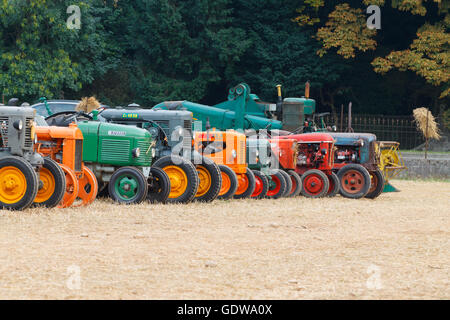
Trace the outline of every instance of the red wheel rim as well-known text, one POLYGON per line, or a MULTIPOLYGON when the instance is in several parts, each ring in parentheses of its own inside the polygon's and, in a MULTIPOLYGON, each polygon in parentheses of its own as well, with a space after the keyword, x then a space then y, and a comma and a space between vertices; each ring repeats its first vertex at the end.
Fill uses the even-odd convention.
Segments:
POLYGON ((258 176, 255 176, 255 189, 251 197, 257 197, 262 193, 263 189, 263 183, 262 179, 258 176))
POLYGON ((273 196, 279 193, 279 192, 281 188, 281 183, 278 177, 274 175, 271 176, 273 182, 275 183, 275 188, 271 189, 267 192, 267 196, 273 196))
POLYGON ((303 187, 305 191, 309 194, 314 196, 320 194, 323 190, 324 186, 324 182, 321 176, 317 174, 313 174, 307 175, 303 181, 303 187))
POLYGON ((296 189, 297 187, 297 182, 295 178, 293 178, 295 177, 291 175, 290 177, 291 177, 292 184, 292 188, 290 192, 290 195, 292 195, 296 189))
POLYGON ((364 177, 359 171, 355 170, 349 170, 342 176, 341 183, 342 187, 346 192, 351 193, 351 194, 360 192, 364 187, 364 177))
POLYGON ((376 175, 377 174, 373 174, 375 173, 370 172, 371 181, 371 185, 369 189, 369 192, 368 193, 374 192, 378 184, 378 179, 376 175))

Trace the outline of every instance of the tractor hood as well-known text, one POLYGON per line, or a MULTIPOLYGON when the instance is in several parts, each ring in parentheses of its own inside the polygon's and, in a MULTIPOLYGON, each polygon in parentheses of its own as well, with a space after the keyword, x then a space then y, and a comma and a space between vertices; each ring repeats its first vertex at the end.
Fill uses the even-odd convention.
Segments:
POLYGON ((361 143, 358 141, 363 140, 368 146, 372 142, 377 140, 376 136, 374 134, 366 133, 329 133, 336 141, 335 145, 342 146, 351 146, 358 145, 361 143))

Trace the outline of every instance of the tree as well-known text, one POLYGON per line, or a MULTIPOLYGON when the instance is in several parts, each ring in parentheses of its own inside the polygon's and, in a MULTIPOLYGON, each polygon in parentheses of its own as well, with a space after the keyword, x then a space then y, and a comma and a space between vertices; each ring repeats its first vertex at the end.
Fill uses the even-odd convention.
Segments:
POLYGON ((78 1, 16 0, 0 2, 0 91, 7 96, 18 96, 24 99, 34 100, 44 95, 49 98, 62 96, 65 90, 79 91, 84 84, 92 82, 95 76, 101 75, 114 66, 116 62, 112 53, 114 49, 110 46, 107 36, 99 22, 101 15, 105 14, 107 9, 101 1, 78 1), (68 16, 66 10, 69 5, 78 5, 81 11, 81 29, 69 29, 66 24, 68 16))

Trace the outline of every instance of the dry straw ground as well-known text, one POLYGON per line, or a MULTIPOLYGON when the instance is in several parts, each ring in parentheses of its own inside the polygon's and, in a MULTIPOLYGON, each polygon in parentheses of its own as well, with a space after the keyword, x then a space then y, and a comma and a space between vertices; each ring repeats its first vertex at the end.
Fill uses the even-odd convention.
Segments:
POLYGON ((450 183, 394 181, 403 192, 382 195, 378 200, 350 200, 341 198, 313 200, 303 198, 279 200, 216 202, 212 204, 199 204, 172 206, 118 206, 106 201, 96 201, 90 208, 58 210, 35 209, 20 213, 0 212, 0 299, 98 299, 179 299, 229 298, 248 299, 323 299, 450 298, 450 183), (80 271, 79 290, 76 275, 77 266, 80 271))

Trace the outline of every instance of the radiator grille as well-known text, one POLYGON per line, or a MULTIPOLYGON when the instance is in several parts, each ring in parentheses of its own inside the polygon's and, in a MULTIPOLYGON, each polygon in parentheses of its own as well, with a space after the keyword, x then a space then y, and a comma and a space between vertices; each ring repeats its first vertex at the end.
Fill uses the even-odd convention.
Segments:
POLYGON ((77 140, 75 144, 75 171, 77 172, 81 172, 82 168, 82 155, 83 141, 81 140, 77 140))
POLYGON ((139 162, 146 166, 151 164, 151 154, 150 143, 146 141, 138 141, 137 145, 140 149, 140 153, 139 162))
POLYGON ((101 159, 104 161, 120 161, 124 162, 129 160, 130 154, 130 141, 122 140, 114 140, 104 139, 102 142, 101 159))
POLYGON ((241 164, 245 163, 246 153, 246 144, 244 140, 240 140, 239 143, 239 148, 238 163, 241 164))
POLYGON ((25 135, 24 148, 26 148, 31 149, 33 146, 33 141, 31 137, 31 128, 33 124, 33 118, 27 117, 26 120, 25 135))
POLYGON ((0 117, 0 133, 2 138, 1 143, 2 143, 2 147, 8 147, 8 132, 9 118, 7 117, 0 117))

